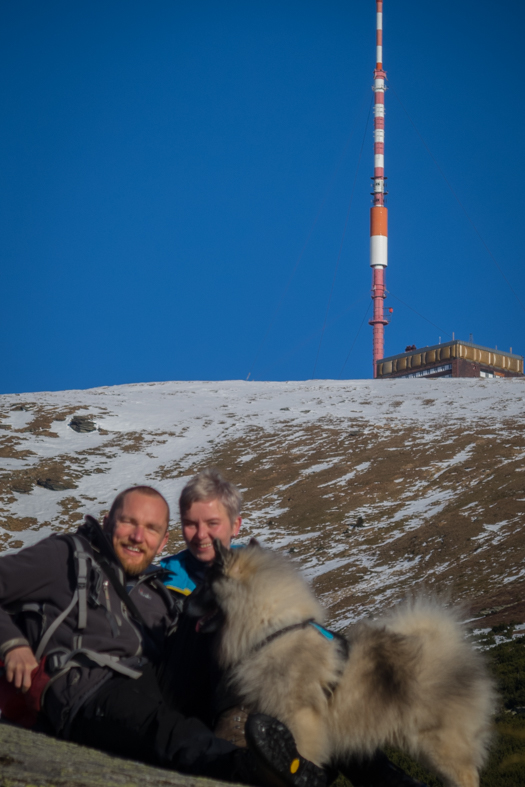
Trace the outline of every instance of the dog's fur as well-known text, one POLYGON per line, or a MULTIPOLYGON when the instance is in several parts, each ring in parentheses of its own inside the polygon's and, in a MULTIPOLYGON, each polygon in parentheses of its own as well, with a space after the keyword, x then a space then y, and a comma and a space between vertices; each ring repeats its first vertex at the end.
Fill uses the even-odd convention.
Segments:
POLYGON ((436 771, 450 785, 457 787, 477 787, 491 735, 491 719, 495 702, 495 692, 482 658, 464 638, 457 612, 446 610, 435 601, 414 600, 381 620, 356 625, 349 635, 349 658, 344 657, 339 639, 328 639, 311 625, 288 631, 266 642, 266 638, 288 626, 312 619, 322 626, 326 615, 303 579, 287 559, 252 542, 246 548, 228 551, 215 541, 216 559, 203 589, 191 595, 190 614, 208 613, 202 625, 210 630, 219 619, 218 656, 221 666, 229 672, 231 683, 249 709, 277 717, 291 729, 301 755, 318 764, 342 763, 350 756, 371 754, 379 747, 389 744, 403 749, 436 771), (209 615, 211 608, 218 608, 220 616, 209 615))

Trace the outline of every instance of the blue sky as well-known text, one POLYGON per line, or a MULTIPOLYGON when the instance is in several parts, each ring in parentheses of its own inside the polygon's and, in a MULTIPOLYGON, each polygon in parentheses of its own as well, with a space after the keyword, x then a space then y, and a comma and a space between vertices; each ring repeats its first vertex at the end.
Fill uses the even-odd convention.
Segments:
MULTIPOLYGON (((370 179, 373 172, 371 90, 375 51, 375 0, 45 0, 4 2, 0 6, 0 247, 3 288, 0 393, 53 390, 171 379, 254 379, 362 378, 371 376, 369 231, 370 179)), ((386 170, 389 194, 389 265, 386 276, 392 320, 385 332, 385 355, 403 351, 406 344, 429 345, 455 337, 524 354, 525 281, 522 218, 524 211, 523 113, 521 71, 525 9, 521 2, 384 0, 384 61, 390 89, 386 97, 386 170), (463 207, 441 175, 436 161, 463 207)))

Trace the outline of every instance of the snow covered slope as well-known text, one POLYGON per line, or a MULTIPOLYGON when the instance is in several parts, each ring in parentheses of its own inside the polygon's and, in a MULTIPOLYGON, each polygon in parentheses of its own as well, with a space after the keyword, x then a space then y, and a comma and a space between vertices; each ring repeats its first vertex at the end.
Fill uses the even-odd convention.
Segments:
MULTIPOLYGON (((158 487, 169 500, 176 526, 176 503, 183 484, 196 471, 212 463, 243 489, 245 499, 243 537, 255 535, 268 545, 287 552, 301 564, 331 612, 338 627, 391 603, 420 584, 465 600, 478 616, 505 609, 520 617, 519 601, 525 586, 525 379, 421 380, 390 381, 224 382, 172 382, 0 397, 0 487, 0 552, 17 549, 56 531, 73 529, 87 512, 99 517, 120 489, 144 481, 158 487)), ((168 549, 176 550, 182 545, 175 526, 168 549)))

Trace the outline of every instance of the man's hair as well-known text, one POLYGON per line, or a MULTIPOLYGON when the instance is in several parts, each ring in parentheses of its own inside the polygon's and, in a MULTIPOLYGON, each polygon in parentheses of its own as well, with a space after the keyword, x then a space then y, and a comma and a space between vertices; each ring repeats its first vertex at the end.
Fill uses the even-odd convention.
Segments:
POLYGON ((213 468, 206 468, 191 479, 183 489, 179 499, 179 505, 181 521, 193 503, 217 499, 224 507, 232 524, 240 514, 242 496, 236 486, 224 479, 220 472, 213 468))
POLYGON ((170 512, 169 505, 163 495, 151 486, 143 485, 126 488, 123 492, 119 493, 113 502, 107 516, 107 525, 109 529, 113 529, 118 514, 123 506, 125 497, 132 492, 137 492, 144 495, 152 497, 158 497, 165 503, 167 511, 167 523, 169 527, 170 512))

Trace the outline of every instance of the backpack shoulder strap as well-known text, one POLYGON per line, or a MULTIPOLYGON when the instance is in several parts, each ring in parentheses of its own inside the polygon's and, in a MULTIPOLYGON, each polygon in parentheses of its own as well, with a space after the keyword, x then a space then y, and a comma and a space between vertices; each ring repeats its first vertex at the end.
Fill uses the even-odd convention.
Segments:
POLYGON ((78 590, 75 590, 70 603, 54 621, 50 625, 46 630, 38 645, 35 655, 36 660, 39 661, 49 641, 54 633, 77 603, 78 599, 78 590))
MULTIPOLYGON (((68 534, 54 536, 66 542, 70 550, 70 556, 74 557, 76 565, 76 586, 68 604, 52 621, 48 627, 44 629, 35 649, 35 657, 39 662, 53 635, 78 603, 78 621, 77 625, 80 630, 87 626, 87 590, 89 569, 88 562, 94 562, 93 556, 85 550, 81 540, 75 536, 68 534)), ((11 614, 26 613, 38 613, 42 618, 42 624, 45 625, 45 604, 33 602, 25 602, 12 605, 11 614)))
POLYGON ((174 593, 170 592, 162 580, 162 575, 153 577, 149 582, 161 597, 166 605, 170 619, 175 622, 180 613, 180 606, 175 602, 174 593))
POLYGON ((87 551, 81 538, 73 534, 64 534, 57 537, 66 541, 70 546, 75 563, 76 569, 76 589, 75 594, 78 601, 78 619, 77 628, 81 630, 86 628, 87 622, 87 594, 89 571, 89 565, 97 562, 92 552, 87 551))
POLYGON ((75 548, 73 553, 77 563, 77 583, 78 605, 78 629, 84 629, 87 624, 87 591, 88 569, 88 561, 94 562, 93 555, 89 553, 85 550, 81 541, 75 534, 71 536, 75 548))
POLYGON ((88 561, 93 564, 94 558, 84 548, 84 546, 78 536, 71 536, 75 549, 73 555, 77 562, 77 582, 78 604, 78 629, 85 629, 87 624, 87 592, 88 570, 88 561))

